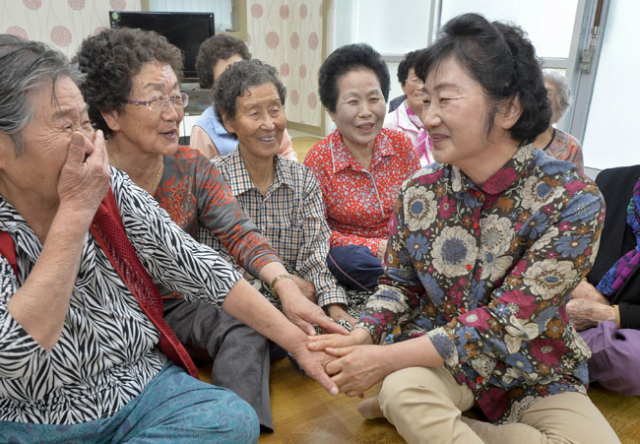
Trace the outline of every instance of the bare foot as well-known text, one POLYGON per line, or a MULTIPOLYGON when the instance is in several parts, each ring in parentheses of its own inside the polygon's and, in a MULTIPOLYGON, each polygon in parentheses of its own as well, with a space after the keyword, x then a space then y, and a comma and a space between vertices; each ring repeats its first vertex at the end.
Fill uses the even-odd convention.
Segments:
POLYGON ((370 419, 383 418, 384 416, 379 404, 378 397, 374 396, 366 399, 361 402, 358 406, 358 410, 362 417, 366 419, 370 419))

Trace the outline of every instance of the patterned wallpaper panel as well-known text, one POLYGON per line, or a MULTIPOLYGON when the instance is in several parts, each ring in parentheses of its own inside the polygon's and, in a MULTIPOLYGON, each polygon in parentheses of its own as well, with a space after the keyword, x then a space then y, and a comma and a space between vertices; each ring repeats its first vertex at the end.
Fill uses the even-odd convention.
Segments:
POLYGON ((247 0, 247 11, 248 45, 253 56, 277 68, 287 89, 286 113, 289 121, 316 126, 321 126, 322 107, 318 95, 318 71, 322 62, 322 39, 323 21, 321 0, 247 0))
POLYGON ((108 10, 140 10, 140 0, 0 0, 0 32, 17 35, 30 40, 40 41, 53 46, 70 57, 74 55, 84 38, 99 32, 104 28, 109 28, 108 10))
MULTIPOLYGON (((322 61, 322 0, 247 0, 247 12, 248 44, 254 57, 262 60, 277 68, 287 89, 286 113, 289 121, 320 127, 322 110, 317 91, 318 85, 317 74, 322 61)), ((41 41, 56 47, 70 57, 74 55, 83 39, 109 27, 108 10, 141 10, 140 0, 0 0, 0 32, 18 35, 31 40, 41 41)))

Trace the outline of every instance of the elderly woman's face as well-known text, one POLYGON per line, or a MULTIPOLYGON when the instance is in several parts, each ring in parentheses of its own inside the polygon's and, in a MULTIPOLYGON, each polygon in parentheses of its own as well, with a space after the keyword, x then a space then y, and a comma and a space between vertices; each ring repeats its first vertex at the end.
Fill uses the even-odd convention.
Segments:
POLYGON ((551 104, 552 108, 552 117, 549 125, 555 124, 559 120, 561 116, 559 114, 558 103, 557 90, 554 85, 548 82, 545 82, 545 86, 547 90, 547 96, 551 104))
POLYGON ((371 145, 381 130, 386 112, 386 105, 378 78, 372 70, 365 68, 360 68, 343 74, 337 81, 338 95, 335 113, 330 114, 348 149, 362 149, 371 145))
POLYGON ((286 116, 276 86, 270 82, 248 88, 241 97, 236 98, 236 114, 234 118, 224 118, 225 126, 228 131, 236 134, 241 152, 244 156, 248 155, 255 159, 268 159, 274 157, 278 152, 286 125, 286 116))
MULTIPOLYGON (((153 110, 142 104, 126 103, 123 113, 113 113, 113 119, 106 119, 110 127, 114 132, 113 138, 119 138, 119 142, 127 141, 130 148, 139 150, 148 153, 167 155, 172 155, 177 151, 179 134, 179 125, 184 115, 183 107, 170 103, 160 111, 153 110)), ((143 65, 139 73, 132 78, 132 88, 130 93, 129 100, 136 101, 149 101, 163 97, 172 98, 180 95, 180 86, 176 75, 170 65, 158 62, 148 62, 143 65)))
POLYGON ((421 117, 424 97, 424 82, 417 77, 414 68, 410 68, 405 83, 402 87, 403 92, 407 97, 407 101, 410 108, 417 116, 421 117))
POLYGON ((425 96, 423 113, 425 129, 429 132, 433 145, 433 154, 436 161, 451 164, 460 167, 471 165, 475 162, 481 162, 490 141, 487 132, 487 120, 491 113, 490 103, 480 83, 471 77, 454 56, 450 56, 438 66, 430 70, 425 81, 425 96))
POLYGON ((49 83, 45 83, 31 93, 28 98, 29 103, 35 113, 33 118, 20 133, 24 143, 24 152, 20 157, 16 157, 13 147, 5 146, 4 142, 10 140, 5 134, 1 139, 3 146, 0 152, 0 166, 2 167, 5 184, 10 181, 13 190, 20 190, 25 197, 32 192, 53 202, 58 200, 58 182, 61 169, 65 162, 73 131, 82 131, 93 141, 93 133, 87 112, 87 108, 80 91, 74 82, 67 76, 56 81, 55 100, 49 83))

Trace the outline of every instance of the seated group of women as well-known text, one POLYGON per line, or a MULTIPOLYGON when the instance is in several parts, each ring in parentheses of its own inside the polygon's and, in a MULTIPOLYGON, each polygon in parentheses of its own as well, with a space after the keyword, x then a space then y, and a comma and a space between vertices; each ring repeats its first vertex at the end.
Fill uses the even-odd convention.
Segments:
MULTIPOLYGON (((214 43, 204 70, 210 70, 215 104, 202 119, 193 140, 205 153, 178 145, 178 129, 188 97, 180 91, 181 61, 179 50, 155 33, 127 29, 109 30, 85 40, 75 58, 80 74, 59 54, 41 45, 6 36, 0 38, 1 75, 0 140, 0 229, 10 234, 15 262, 1 240, 2 303, 0 307, 0 438, 17 442, 44 434, 60 441, 108 436, 117 439, 257 441, 258 429, 272 430, 268 387, 270 354, 284 348, 330 392, 358 396, 382 380, 381 396, 363 401, 361 411, 368 417, 385 416, 408 442, 510 442, 516 434, 521 441, 617 442, 615 433, 587 396, 589 345, 611 354, 611 337, 633 327, 632 297, 622 295, 632 267, 638 268, 638 241, 606 275, 596 291, 581 282, 594 263, 604 220, 604 201, 596 185, 567 162, 556 160, 535 147, 554 115, 533 48, 520 29, 470 14, 449 21, 440 40, 412 57, 405 81, 415 86, 393 122, 385 112, 391 79, 380 55, 367 45, 349 45, 332 52, 320 69, 320 98, 337 128, 310 151, 303 165, 277 154, 286 151, 285 89, 273 67, 254 59, 227 37, 214 43), (578 334, 569 316, 579 319, 583 304, 616 311, 618 325, 601 324, 597 318, 575 323, 600 330, 578 334), (349 313, 347 296, 334 277, 344 286, 373 292, 357 321, 349 313), (192 359, 212 362, 212 386, 195 380, 165 355, 194 373, 192 359), (415 124, 415 137, 382 126, 415 124), (476 405, 488 421, 460 417, 476 405), (398 326, 400 331, 392 345, 377 345, 398 326), (313 337, 315 324, 326 334, 313 337), (423 99, 418 111, 414 95, 423 99)), ((638 240, 636 192, 635 220, 624 248, 638 240)), ((606 357, 594 362, 597 371, 607 366, 606 357)), ((619 381, 620 377, 602 373, 603 380, 619 381)))

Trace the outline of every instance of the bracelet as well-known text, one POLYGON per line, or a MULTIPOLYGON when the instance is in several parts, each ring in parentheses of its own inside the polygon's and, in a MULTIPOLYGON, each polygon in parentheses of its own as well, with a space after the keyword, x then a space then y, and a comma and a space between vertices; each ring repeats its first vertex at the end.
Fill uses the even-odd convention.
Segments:
POLYGON ((280 297, 279 296, 276 291, 275 288, 276 283, 283 279, 289 279, 293 280, 292 276, 289 274, 283 274, 278 276, 274 279, 269 287, 270 292, 276 296, 280 297))

